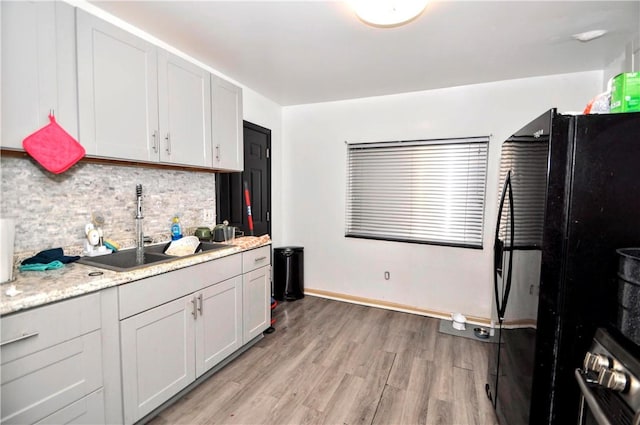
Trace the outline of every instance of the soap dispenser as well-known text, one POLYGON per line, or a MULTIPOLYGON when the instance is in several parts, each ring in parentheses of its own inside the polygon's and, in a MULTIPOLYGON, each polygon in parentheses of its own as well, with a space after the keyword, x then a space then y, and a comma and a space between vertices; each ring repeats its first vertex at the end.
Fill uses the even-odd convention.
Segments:
POLYGON ((171 231, 171 239, 175 241, 182 238, 182 230, 179 219, 178 215, 175 215, 172 220, 171 231))

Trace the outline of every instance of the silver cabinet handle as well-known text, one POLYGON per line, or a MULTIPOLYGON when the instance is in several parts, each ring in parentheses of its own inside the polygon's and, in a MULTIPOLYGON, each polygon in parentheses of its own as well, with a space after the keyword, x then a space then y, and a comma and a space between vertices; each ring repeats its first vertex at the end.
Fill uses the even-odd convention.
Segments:
POLYGON ((195 297, 193 297, 191 301, 193 307, 192 312, 192 314, 194 318, 194 321, 197 317, 197 310, 198 312, 197 305, 197 298, 195 297))
POLYGON ((198 312, 199 310, 201 317, 203 314, 203 295, 201 294, 199 294, 197 298, 198 298, 199 303, 198 312))
POLYGON ((170 133, 167 133, 166 138, 165 136, 166 146, 166 151, 170 156, 171 154, 171 144, 170 133))
POLYGON ((216 145, 216 161, 220 162, 220 145, 218 145, 220 144, 216 145))
POLYGON ((158 130, 154 130, 152 137, 153 142, 152 147, 153 150, 156 154, 158 151, 157 132, 157 131, 158 130))
POLYGON ((262 261, 267 259, 267 257, 265 256, 261 256, 263 257, 259 257, 254 260, 254 262, 257 262, 262 261))
POLYGON ((3 346, 23 340, 25 340, 39 335, 39 332, 35 331, 37 332, 25 333, 21 335, 12 339, 5 341, 0 342, 0 347, 3 346))

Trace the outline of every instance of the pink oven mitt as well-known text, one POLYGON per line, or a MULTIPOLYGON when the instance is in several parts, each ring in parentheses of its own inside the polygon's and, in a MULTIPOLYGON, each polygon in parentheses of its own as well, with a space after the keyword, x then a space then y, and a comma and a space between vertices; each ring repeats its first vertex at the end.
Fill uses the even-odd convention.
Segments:
POLYGON ((61 127, 56 123, 54 115, 49 115, 50 123, 27 137, 23 141, 23 149, 47 170, 55 174, 59 174, 67 170, 85 155, 85 149, 70 135, 61 127))

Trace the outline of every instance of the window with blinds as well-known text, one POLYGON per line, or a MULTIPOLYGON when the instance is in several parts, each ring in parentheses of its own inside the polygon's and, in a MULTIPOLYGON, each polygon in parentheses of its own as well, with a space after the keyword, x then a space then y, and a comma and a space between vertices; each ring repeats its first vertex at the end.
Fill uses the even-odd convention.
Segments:
POLYGON ((473 138, 348 144, 346 219, 346 236, 375 239, 478 248, 482 248, 483 220, 487 161, 488 137, 473 138))
MULTIPOLYGON (((511 170, 511 178, 513 197, 515 230, 513 243, 506 244, 516 249, 536 249, 541 247, 543 232, 547 179, 548 146, 548 139, 544 138, 522 137, 513 137, 503 143, 501 151, 500 170, 500 185, 498 194, 502 193, 504 182, 508 171, 511 170)), ((507 240, 509 213, 509 205, 507 201, 503 207, 499 237, 504 241, 507 240)))

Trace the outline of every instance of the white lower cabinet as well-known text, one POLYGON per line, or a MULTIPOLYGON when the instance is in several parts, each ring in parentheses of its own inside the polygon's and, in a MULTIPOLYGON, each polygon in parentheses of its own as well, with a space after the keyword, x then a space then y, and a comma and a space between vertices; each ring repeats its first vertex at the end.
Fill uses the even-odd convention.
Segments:
POLYGON ((6 424, 57 423, 76 423, 91 419, 91 423, 105 423, 102 389, 103 384, 101 324, 100 313, 100 295, 96 293, 2 317, 0 322, 2 339, 0 344, 1 370, 1 423, 6 424))
POLYGON ((121 321, 121 341, 124 409, 124 422, 130 425, 151 412, 239 348, 242 344, 242 278, 238 276, 219 283, 214 284, 199 291, 130 317, 121 321))
POLYGON ((199 316, 196 322, 196 375, 201 375, 238 349, 242 344, 242 278, 238 276, 224 282, 205 288, 198 296, 199 316))
POLYGON ((121 340, 124 410, 125 423, 132 423, 150 412, 194 380, 195 371, 194 356, 194 318, 192 314, 194 310, 192 297, 187 296, 152 309, 121 321, 121 340))
POLYGON ((146 416, 259 335, 270 326, 271 271, 270 260, 270 247, 263 247, 122 285, 118 287, 121 351, 123 418, 125 424, 135 423, 146 416))
POLYGON ((105 423, 104 404, 104 397, 103 390, 100 389, 60 410, 54 413, 42 420, 37 422, 37 424, 50 424, 54 425, 63 424, 69 425, 70 424, 92 424, 105 423))
POLYGON ((243 275, 243 342, 246 343, 260 334, 270 326, 270 320, 271 276, 271 266, 266 266, 244 274, 243 275))

